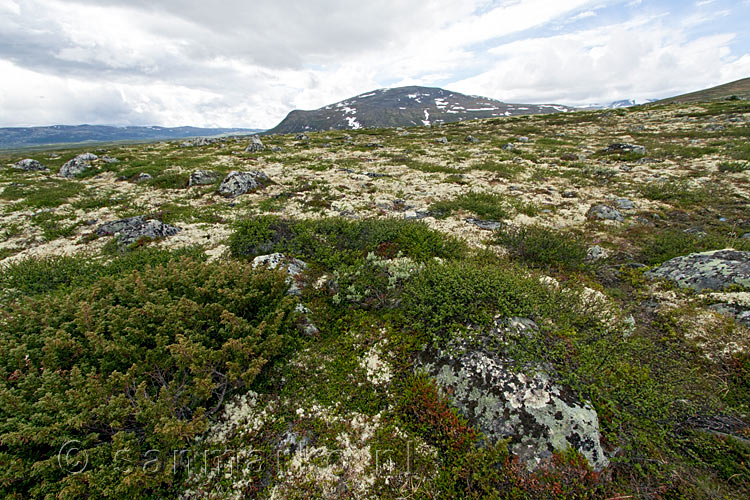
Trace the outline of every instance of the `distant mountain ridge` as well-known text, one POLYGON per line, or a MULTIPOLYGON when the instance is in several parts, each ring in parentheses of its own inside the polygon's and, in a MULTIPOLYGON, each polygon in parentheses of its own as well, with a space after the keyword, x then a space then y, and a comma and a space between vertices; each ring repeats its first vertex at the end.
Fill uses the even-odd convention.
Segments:
POLYGON ((289 113, 285 119, 266 133, 296 133, 312 131, 353 129, 366 128, 427 125, 460 121, 472 119, 535 114, 543 114, 573 111, 577 108, 554 104, 512 104, 489 98, 478 96, 471 96, 438 88, 414 86, 381 89, 369 92, 314 110, 307 111, 295 110, 289 113))
POLYGON ((54 125, 39 127, 12 127, 0 128, 0 149, 8 149, 51 145, 58 144, 76 144, 127 141, 145 141, 166 140, 206 136, 213 136, 233 134, 249 134, 259 132, 259 129, 182 127, 134 126, 120 127, 96 125, 54 125))

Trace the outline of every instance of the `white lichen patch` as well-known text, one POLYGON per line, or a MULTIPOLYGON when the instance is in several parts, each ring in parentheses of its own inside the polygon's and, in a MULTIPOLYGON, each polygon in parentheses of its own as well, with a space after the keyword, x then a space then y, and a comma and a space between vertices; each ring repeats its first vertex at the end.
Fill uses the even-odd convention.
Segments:
POLYGON ((382 343, 379 343, 368 350, 360 360, 360 365, 366 372, 367 378, 369 382, 377 386, 387 385, 391 381, 393 374, 390 365, 382 357, 382 343))

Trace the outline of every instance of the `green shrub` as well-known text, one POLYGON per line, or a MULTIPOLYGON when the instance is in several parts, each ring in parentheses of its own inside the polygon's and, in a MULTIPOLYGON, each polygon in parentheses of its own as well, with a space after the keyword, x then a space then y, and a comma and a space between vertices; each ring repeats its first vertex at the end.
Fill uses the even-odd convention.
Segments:
POLYGON ((23 182, 19 182, 8 185, 0 192, 0 197, 7 200, 24 200, 19 203, 19 208, 25 207, 32 208, 52 208, 57 207, 65 203, 70 198, 74 197, 83 189, 82 185, 74 181, 49 178, 44 178, 39 180, 23 182))
POLYGON ((495 315, 506 316, 545 317, 551 306, 551 292, 537 280, 517 268, 462 261, 453 261, 444 263, 429 262, 424 270, 412 278, 404 287, 402 309, 407 324, 416 330, 425 332, 432 338, 445 336, 470 324, 479 325, 489 324, 495 315))
POLYGON ((276 252, 288 253, 293 256, 331 268, 359 263, 371 252, 382 257, 392 258, 399 254, 423 262, 435 257, 448 258, 464 255, 465 247, 462 243, 431 229, 422 222, 396 219, 370 219, 359 221, 336 218, 302 221, 290 221, 271 216, 261 216, 239 222, 230 238, 230 252, 237 257, 251 258, 258 255, 276 252))
POLYGON ((174 495, 173 485, 180 475, 173 472, 174 450, 189 449, 208 426, 209 418, 221 409, 226 398, 235 391, 245 390, 293 343, 293 304, 282 272, 254 271, 245 263, 205 263, 186 258, 114 278, 103 277, 94 285, 59 294, 26 299, 3 308, 4 323, 0 338, 3 355, 0 364, 0 457, 0 490, 4 497, 65 498, 71 497, 160 498, 174 495), (74 457, 58 457, 58 451, 72 440, 79 451, 74 457), (160 467, 149 466, 149 460, 158 460, 160 467))
POLYGON ((457 211, 465 211, 470 212, 483 219, 498 220, 502 220, 507 218, 511 215, 507 205, 507 200, 501 195, 489 193, 469 192, 460 195, 452 200, 433 203, 430 207, 430 211, 440 217, 446 217, 457 211))
POLYGON ((723 162, 718 165, 719 172, 740 173, 750 170, 750 162, 723 162))
POLYGON ((578 233, 570 232, 563 232, 546 227, 533 225, 534 226, 505 227, 498 231, 497 242, 507 247, 512 256, 532 266, 546 269, 569 270, 581 270, 584 266, 584 262, 587 252, 587 247, 583 239, 578 233))
POLYGON ((86 255, 35 257, 8 264, 0 268, 0 299, 7 299, 51 293, 60 290, 69 290, 75 287, 89 285, 106 276, 115 276, 152 266, 165 264, 171 260, 185 256, 191 257, 193 261, 205 259, 203 251, 195 246, 172 251, 149 248, 141 248, 129 253, 119 255, 108 262, 97 261, 86 255))
POLYGON ((696 253, 733 247, 739 250, 750 250, 750 242, 746 242, 741 239, 731 238, 714 234, 698 235, 678 229, 665 229, 649 233, 645 236, 641 245, 641 260, 648 265, 660 264, 675 257, 696 253))
POLYGON ((703 204, 710 200, 713 195, 710 189, 703 187, 694 188, 689 185, 687 181, 682 180, 674 181, 659 181, 647 183, 640 187, 641 194, 646 198, 650 200, 667 202, 685 208, 703 204))

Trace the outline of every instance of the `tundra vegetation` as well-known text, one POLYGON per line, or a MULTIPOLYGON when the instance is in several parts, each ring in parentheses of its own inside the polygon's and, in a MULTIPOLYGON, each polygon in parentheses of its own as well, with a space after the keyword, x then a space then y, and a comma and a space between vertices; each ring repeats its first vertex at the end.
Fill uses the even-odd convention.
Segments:
POLYGON ((86 150, 30 152, 48 171, 13 168, 30 153, 3 153, 0 181, 0 488, 3 498, 555 498, 744 498, 750 493, 750 283, 740 274, 723 289, 696 289, 654 278, 651 272, 672 258, 725 249, 750 253, 750 102, 732 100, 468 121, 440 126, 261 136, 264 147, 246 151, 246 136, 186 145, 174 142, 102 146, 86 170, 73 179, 57 176, 62 165, 86 150), (514 436, 493 441, 457 402, 458 395, 424 370, 423 356, 437 351, 459 360, 468 353, 495 353, 530 380, 542 373, 598 417, 598 443, 607 463, 592 464, 578 443, 572 441, 532 467, 519 457, 514 436), (218 189, 229 172, 263 172, 269 179, 237 195, 218 189), (516 335, 496 326, 510 317, 535 327, 516 335), (256 257, 271 255, 296 266, 259 265, 256 257), (108 233, 101 224, 128 219, 108 233))

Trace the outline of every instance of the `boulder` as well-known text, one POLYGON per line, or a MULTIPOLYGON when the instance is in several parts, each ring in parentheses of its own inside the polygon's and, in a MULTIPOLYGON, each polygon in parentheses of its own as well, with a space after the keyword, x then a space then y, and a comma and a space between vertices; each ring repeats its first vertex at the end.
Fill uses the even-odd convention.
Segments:
POLYGON ((290 285, 288 292, 289 295, 300 295, 301 291, 297 282, 297 278, 303 273, 307 266, 306 262, 290 257, 288 257, 281 253, 272 254, 255 257, 252 262, 252 267, 256 268, 259 266, 263 266, 269 269, 276 269, 280 267, 288 273, 287 281, 290 285))
POLYGON ((91 167, 91 161, 95 160, 99 157, 91 153, 83 153, 68 161, 61 167, 58 175, 65 178, 73 178, 78 176, 87 170, 91 167))
POLYGON ((200 169, 193 171, 190 175, 188 185, 192 187, 193 186, 208 185, 212 184, 218 180, 219 176, 216 172, 205 170, 200 169))
POLYGON ((497 221, 485 220, 473 218, 468 218, 464 220, 468 223, 474 225, 480 228, 480 229, 492 231, 502 228, 502 223, 497 221))
POLYGON ((621 198, 614 201, 615 205, 618 209, 625 210, 631 210, 635 208, 635 203, 632 201, 628 199, 621 198))
POLYGON ((465 140, 469 143, 478 143, 481 141, 475 137, 471 135, 468 135, 465 140))
POLYGON ((679 286, 691 288, 697 291, 706 290, 722 290, 729 286, 736 285, 743 287, 750 287, 750 252, 730 249, 719 250, 693 254, 674 258, 644 274, 651 279, 665 279, 673 282, 679 286))
POLYGON ((646 149, 644 146, 632 144, 624 143, 613 143, 606 148, 605 152, 612 153, 616 152, 633 153, 644 155, 646 154, 646 149))
POLYGON ((586 260, 591 262, 607 258, 609 254, 607 250, 602 247, 598 245, 594 245, 587 250, 586 260))
POLYGON ((245 152, 259 152, 264 150, 265 148, 260 138, 256 135, 250 137, 250 144, 245 148, 245 152))
POLYGON ((295 135, 295 140, 302 141, 308 141, 309 139, 309 138, 306 134, 302 133, 295 135))
POLYGON ((137 184, 138 183, 150 180, 153 178, 150 174, 141 172, 134 180, 137 184))
POLYGON ((512 143, 506 143, 500 148, 503 150, 511 150, 515 149, 515 145, 512 143))
POLYGON ((564 198, 576 198, 577 196, 577 192, 573 190, 566 190, 565 192, 564 190, 561 196, 564 198))
POLYGON ((520 136, 522 137, 518 137, 518 141, 524 143, 530 142, 528 141, 530 140, 529 138, 525 136, 520 136))
POLYGON ((447 137, 440 137, 436 139, 435 138, 435 143, 442 144, 448 144, 448 142, 449 142, 447 137))
POLYGON ((612 220, 618 222, 622 222, 624 219, 623 215, 616 209, 609 206, 599 204, 601 205, 592 205, 587 213, 586 217, 589 219, 602 220, 612 220))
POLYGON ((116 158, 108 156, 109 155, 103 155, 100 159, 102 160, 101 161, 105 163, 112 164, 120 163, 120 160, 116 158))
POLYGON ((231 171, 222 182, 218 191, 223 197, 233 198, 238 196, 258 189, 264 186, 270 182, 269 178, 265 173, 258 171, 243 172, 235 171, 231 171))
POLYGON ((144 216, 137 216, 108 222, 101 225, 96 229, 96 235, 101 236, 115 236, 118 243, 122 246, 127 246, 137 241, 141 238, 158 239, 167 237, 178 233, 182 229, 164 223, 158 220, 146 220, 144 216))
POLYGON ((38 161, 33 159, 24 159, 14 164, 14 168, 21 170, 30 171, 45 171, 49 169, 38 161))
MULTIPOLYGON (((455 341, 444 350, 423 352, 418 359, 418 367, 434 378, 441 391, 449 396, 461 414, 491 442, 508 439, 509 450, 531 471, 549 463, 555 451, 562 452, 572 447, 585 456, 595 470, 603 470, 609 463, 601 447, 598 417, 594 409, 585 401, 580 400, 572 391, 555 382, 551 371, 538 366, 528 366, 521 370, 514 361, 493 348, 464 341, 455 341)), ((537 328, 534 322, 525 318, 509 318, 496 321, 488 335, 502 342, 523 336, 535 335, 537 328)))

